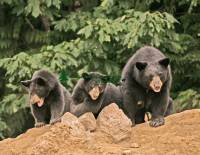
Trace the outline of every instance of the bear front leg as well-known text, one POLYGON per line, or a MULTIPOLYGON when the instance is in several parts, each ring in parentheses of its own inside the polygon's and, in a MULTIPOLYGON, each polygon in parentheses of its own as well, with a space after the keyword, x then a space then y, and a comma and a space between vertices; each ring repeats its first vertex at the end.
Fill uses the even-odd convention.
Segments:
POLYGON ((149 124, 150 126, 155 127, 161 126, 165 124, 164 115, 168 106, 168 102, 169 94, 166 90, 165 92, 162 92, 158 94, 154 94, 156 95, 152 98, 151 113, 152 111, 152 118, 149 124))
POLYGON ((46 107, 39 107, 35 104, 31 104, 31 111, 35 121, 35 125, 34 126, 38 128, 43 126, 46 125, 45 119, 46 117, 46 107))
POLYGON ((50 104, 50 111, 51 115, 50 124, 54 124, 61 121, 61 118, 64 112, 64 108, 65 104, 63 100, 63 102, 61 101, 59 102, 58 100, 57 102, 51 103, 50 104))
POLYGON ((73 104, 72 103, 70 112, 73 114, 78 117, 87 112, 92 112, 93 114, 97 114, 99 111, 101 107, 101 106, 98 102, 98 104, 91 103, 86 99, 85 98, 84 102, 77 105, 73 104))
POLYGON ((126 93, 123 97, 123 104, 125 108, 125 112, 127 116, 131 119, 132 123, 132 126, 135 126, 136 122, 135 118, 136 120, 137 105, 135 99, 133 99, 131 95, 126 95, 126 93))
POLYGON ((138 124, 146 122, 145 121, 145 108, 141 108, 137 110, 135 118, 135 123, 138 124))
POLYGON ((83 103, 81 103, 77 105, 75 104, 71 105, 70 110, 71 113, 78 117, 87 112, 90 112, 88 107, 83 103))

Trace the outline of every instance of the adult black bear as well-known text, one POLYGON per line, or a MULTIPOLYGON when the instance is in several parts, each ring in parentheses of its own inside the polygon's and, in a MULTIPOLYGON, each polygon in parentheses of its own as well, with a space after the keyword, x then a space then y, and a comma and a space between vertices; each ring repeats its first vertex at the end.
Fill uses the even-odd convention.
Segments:
POLYGON ((61 85, 55 75, 50 72, 46 70, 39 70, 34 73, 31 80, 21 81, 21 82, 24 86, 28 88, 29 93, 30 97, 30 102, 31 110, 35 120, 35 127, 39 127, 43 126, 47 123, 53 124, 60 120, 61 116, 65 113, 64 112, 70 111, 70 107, 71 97, 70 93, 61 85))
MULTIPOLYGON (((172 78, 171 75, 171 70, 169 64, 169 58, 168 58, 156 48, 148 46, 144 46, 146 47, 141 48, 130 58, 128 62, 125 66, 122 73, 122 79, 123 99, 123 103, 127 112, 127 114, 131 119, 133 124, 141 123, 144 122, 144 113, 148 111, 152 114, 152 118, 150 122, 150 126, 156 127, 164 124, 164 117, 167 110, 169 104, 173 102, 172 101, 169 96, 170 96, 170 90, 172 78)), ((168 111, 171 112, 170 108, 168 111)))
POLYGON ((122 94, 120 88, 121 87, 117 87, 111 83, 107 83, 108 79, 108 76, 101 74, 97 72, 92 72, 88 73, 83 73, 82 77, 77 83, 73 91, 72 96, 73 103, 72 103, 70 112, 78 116, 79 116, 87 112, 92 112, 96 117, 102 109, 106 106, 112 103, 116 103, 120 107, 121 107, 122 101, 122 94))

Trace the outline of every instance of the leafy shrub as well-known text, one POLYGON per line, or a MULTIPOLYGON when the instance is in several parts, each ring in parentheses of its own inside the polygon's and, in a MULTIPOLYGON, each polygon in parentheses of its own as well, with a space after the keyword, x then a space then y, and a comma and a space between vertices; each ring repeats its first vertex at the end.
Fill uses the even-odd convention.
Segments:
POLYGON ((188 89, 188 90, 180 92, 176 99, 174 104, 174 108, 175 112, 180 112, 186 110, 200 108, 200 94, 199 92, 192 89, 188 89))

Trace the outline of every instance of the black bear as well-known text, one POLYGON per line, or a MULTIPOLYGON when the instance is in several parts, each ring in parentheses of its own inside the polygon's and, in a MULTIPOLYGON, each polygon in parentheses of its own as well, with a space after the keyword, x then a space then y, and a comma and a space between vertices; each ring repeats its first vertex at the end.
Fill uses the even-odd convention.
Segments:
POLYGON ((120 108, 122 104, 122 94, 120 88, 111 83, 108 83, 108 76, 101 74, 97 72, 91 72, 89 73, 84 73, 82 74, 82 78, 79 80, 74 88, 72 95, 72 99, 71 112, 72 113, 78 117, 83 114, 87 112, 91 112, 96 116, 98 116, 99 112, 106 106, 112 103, 116 103, 120 108))
POLYGON ((48 123, 53 124, 59 121, 60 121, 61 116, 66 112, 70 111, 71 96, 70 94, 58 80, 55 75, 50 72, 46 70, 39 70, 34 73, 31 80, 21 81, 21 82, 28 90, 30 98, 30 104, 33 117, 34 115, 35 123, 35 127, 39 127, 43 126, 48 123))
POLYGON ((164 116, 169 114, 165 111, 171 112, 172 104, 172 99, 168 96, 170 96, 171 81, 172 81, 171 71, 169 63, 171 61, 164 54, 157 49, 149 46, 144 46, 146 47, 141 48, 129 59, 127 63, 123 69, 121 80, 122 80, 123 103, 129 117, 132 121, 133 124, 141 123, 144 122, 144 116, 145 112, 150 112, 152 116, 150 122, 150 126, 155 127, 160 126, 164 124, 164 116))

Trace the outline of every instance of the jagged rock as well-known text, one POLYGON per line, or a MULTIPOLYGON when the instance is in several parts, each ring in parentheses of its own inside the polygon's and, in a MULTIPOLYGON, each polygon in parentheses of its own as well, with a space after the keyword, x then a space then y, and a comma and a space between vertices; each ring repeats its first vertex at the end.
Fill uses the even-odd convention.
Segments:
POLYGON ((115 142, 118 142, 125 139, 129 138, 131 134, 131 128, 132 124, 131 121, 115 103, 112 103, 104 108, 100 113, 97 119, 97 130, 99 130, 108 134, 111 135, 115 142))
POLYGON ((90 131, 91 132, 95 130, 96 128, 96 120, 93 114, 94 113, 89 112, 87 113, 86 113, 80 116, 79 119, 79 120, 85 128, 86 131, 90 131))
POLYGON ((77 117, 72 114, 68 112, 64 114, 61 119, 61 123, 68 125, 70 127, 70 131, 71 135, 78 137, 82 137, 85 136, 85 129, 83 125, 82 125, 77 117))

